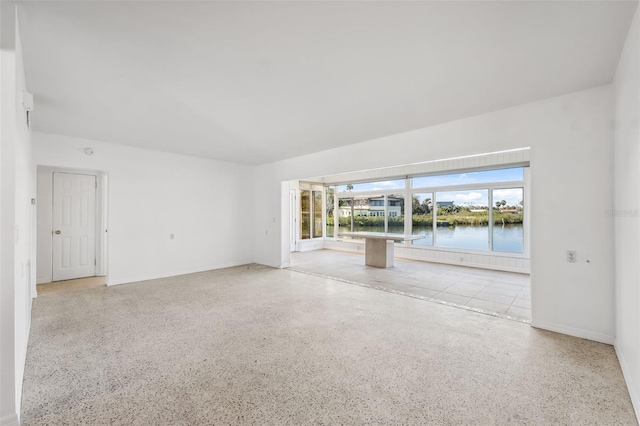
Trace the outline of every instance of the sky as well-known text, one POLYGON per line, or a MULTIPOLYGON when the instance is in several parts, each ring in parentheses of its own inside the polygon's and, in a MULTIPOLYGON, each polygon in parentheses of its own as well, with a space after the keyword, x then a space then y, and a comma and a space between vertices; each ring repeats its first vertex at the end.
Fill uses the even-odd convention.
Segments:
POLYGON ((465 173, 443 175, 419 177, 413 179, 413 188, 446 186, 472 184, 481 183, 507 181, 519 181, 523 180, 523 168, 513 168, 511 169, 506 169, 486 171, 465 173))
MULTIPOLYGON (((465 173, 419 177, 413 178, 413 188, 428 188, 493 182, 518 181, 523 181, 523 168, 518 168, 505 169, 465 173)), ((438 201, 453 201, 457 205, 488 206, 488 190, 469 190, 467 191, 455 191, 439 192, 438 201)), ((404 179, 353 184, 352 193, 398 189, 403 190, 405 183, 404 179)), ((495 190, 493 196, 495 201, 505 200, 508 205, 517 205, 522 199, 524 191, 520 188, 495 190)), ((338 192, 346 191, 346 185, 339 185, 338 192)), ((420 196, 420 198, 432 198, 428 196, 420 196)))
MULTIPOLYGON (((438 192, 436 195, 438 202, 443 201, 453 201, 455 205, 466 206, 488 206, 488 190, 471 190, 469 191, 456 191, 438 192)), ((498 189, 493 191, 493 203, 504 200, 508 206, 517 206, 523 198, 523 188, 510 188, 508 189, 498 189)))

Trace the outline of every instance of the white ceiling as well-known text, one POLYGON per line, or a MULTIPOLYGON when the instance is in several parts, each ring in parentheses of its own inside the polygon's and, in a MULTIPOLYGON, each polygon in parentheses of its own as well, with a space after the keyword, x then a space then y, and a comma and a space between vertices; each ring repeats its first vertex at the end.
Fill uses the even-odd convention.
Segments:
POLYGON ((605 84, 611 83, 617 63, 637 2, 118 2, 74 2, 20 2, 20 23, 28 86, 35 96, 34 129, 42 131, 251 164, 265 163, 424 127, 605 84))

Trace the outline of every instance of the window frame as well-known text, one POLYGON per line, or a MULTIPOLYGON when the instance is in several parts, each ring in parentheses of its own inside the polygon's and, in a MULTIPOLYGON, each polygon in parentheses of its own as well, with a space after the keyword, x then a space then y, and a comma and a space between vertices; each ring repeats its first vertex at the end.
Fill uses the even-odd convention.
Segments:
MULTIPOLYGON (((530 165, 504 165, 504 167, 448 171, 441 171, 437 173, 422 174, 409 176, 388 178, 387 180, 394 180, 405 179, 405 189, 390 189, 370 191, 338 191, 338 187, 347 185, 347 183, 333 183, 329 185, 324 185, 323 194, 326 194, 326 187, 334 187, 334 236, 329 238, 333 240, 342 240, 338 235, 339 207, 339 199, 346 199, 376 197, 385 196, 385 233, 388 228, 388 205, 387 197, 391 195, 403 195, 405 201, 404 210, 404 234, 411 234, 413 226, 412 221, 412 203, 406 200, 412 200, 413 194, 432 193, 433 235, 432 245, 428 246, 416 245, 409 241, 395 243, 402 245, 408 245, 416 249, 458 252, 521 258, 529 258, 530 249, 529 244, 529 195, 530 165), (462 248, 452 248, 438 246, 436 237, 437 215, 437 192, 465 191, 466 190, 488 190, 488 213, 489 217, 488 234, 488 250, 478 250, 462 248), (493 191, 501 189, 511 189, 521 187, 523 200, 523 249, 522 253, 495 251, 493 247, 493 191), (472 172, 506 169, 511 168, 523 168, 523 180, 515 180, 443 186, 414 186, 414 178, 472 172)), ((381 182, 379 177, 352 183, 370 183, 381 182)), ((323 234, 326 230, 326 223, 323 223, 323 234)), ((326 212, 326 205, 322 210, 326 212)))
POLYGON ((299 224, 296 231, 299 234, 295 237, 297 242, 302 242, 316 240, 321 240, 326 238, 326 213, 325 208, 327 196, 324 185, 301 182, 299 182, 299 187, 297 191, 297 197, 299 201, 297 203, 297 213, 299 217, 299 224), (302 191, 309 191, 309 217, 310 223, 309 238, 302 238, 302 191), (316 209, 314 203, 314 193, 320 193, 321 197, 320 209, 322 217, 320 223, 321 235, 316 237, 314 236, 315 226, 315 219, 316 209))

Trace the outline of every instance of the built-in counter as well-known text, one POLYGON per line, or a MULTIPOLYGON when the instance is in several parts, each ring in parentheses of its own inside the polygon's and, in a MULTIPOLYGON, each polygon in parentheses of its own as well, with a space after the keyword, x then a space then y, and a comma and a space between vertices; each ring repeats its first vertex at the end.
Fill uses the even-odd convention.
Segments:
POLYGON ((366 232, 340 232, 338 237, 365 238, 365 264, 369 266, 384 268, 392 267, 394 264, 394 241, 406 241, 424 238, 422 235, 410 235, 386 233, 366 232))

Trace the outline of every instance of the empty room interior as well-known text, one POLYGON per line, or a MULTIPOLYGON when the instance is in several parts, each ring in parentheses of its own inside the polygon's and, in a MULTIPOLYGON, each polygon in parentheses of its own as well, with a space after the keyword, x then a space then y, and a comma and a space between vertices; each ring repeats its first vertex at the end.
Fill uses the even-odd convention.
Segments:
POLYGON ((305 424, 638 424, 640 405, 640 21, 637 1, 290 1, 19 1, 0 2, 0 426, 77 424, 106 425, 305 424))

